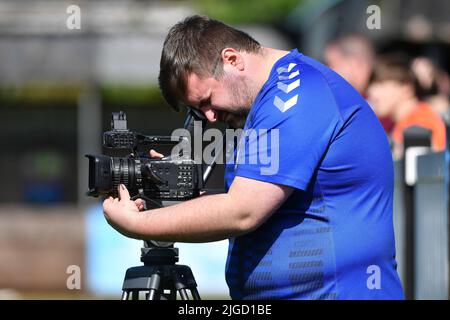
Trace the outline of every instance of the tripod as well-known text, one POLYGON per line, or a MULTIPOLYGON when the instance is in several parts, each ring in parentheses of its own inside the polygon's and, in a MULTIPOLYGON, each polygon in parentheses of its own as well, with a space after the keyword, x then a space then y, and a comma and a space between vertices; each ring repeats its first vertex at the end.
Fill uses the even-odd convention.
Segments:
POLYGON ((126 272, 122 288, 122 300, 139 300, 140 295, 143 291, 146 300, 177 300, 177 292, 182 300, 190 300, 188 289, 190 292, 193 300, 201 300, 197 289, 197 285, 190 267, 183 265, 177 265, 178 259, 178 248, 175 248, 172 243, 166 244, 157 243, 150 241, 144 241, 144 246, 141 250, 141 260, 144 264, 143 266, 131 267, 126 272))

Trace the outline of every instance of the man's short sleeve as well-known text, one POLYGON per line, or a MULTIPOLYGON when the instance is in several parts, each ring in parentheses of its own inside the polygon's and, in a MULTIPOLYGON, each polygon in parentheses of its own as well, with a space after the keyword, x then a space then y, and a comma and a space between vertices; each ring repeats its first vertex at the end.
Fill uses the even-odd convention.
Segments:
POLYGON ((258 96, 248 117, 243 136, 238 147, 236 170, 236 175, 263 181, 285 185, 300 189, 305 190, 331 143, 338 133, 342 126, 340 114, 329 83, 320 72, 309 65, 292 63, 275 70, 258 96))

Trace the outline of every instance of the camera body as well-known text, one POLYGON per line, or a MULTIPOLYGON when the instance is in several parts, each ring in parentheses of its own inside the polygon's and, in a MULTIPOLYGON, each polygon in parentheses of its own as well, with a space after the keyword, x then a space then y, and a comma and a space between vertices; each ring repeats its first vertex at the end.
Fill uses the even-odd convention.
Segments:
POLYGON ((139 150, 151 145, 174 144, 181 142, 183 138, 176 138, 168 136, 147 136, 128 130, 125 112, 114 112, 112 115, 111 130, 103 133, 103 146, 112 153, 130 152, 127 157, 120 157, 105 155, 97 155, 87 154, 86 156, 89 160, 89 190, 87 194, 94 197, 103 196, 112 196, 117 197, 119 184, 124 184, 129 191, 132 198, 141 198, 155 202, 166 200, 180 201, 190 199, 198 196, 200 191, 203 187, 202 165, 196 163, 188 157, 180 155, 173 159, 169 157, 154 159, 150 158, 148 154, 139 155, 139 150))

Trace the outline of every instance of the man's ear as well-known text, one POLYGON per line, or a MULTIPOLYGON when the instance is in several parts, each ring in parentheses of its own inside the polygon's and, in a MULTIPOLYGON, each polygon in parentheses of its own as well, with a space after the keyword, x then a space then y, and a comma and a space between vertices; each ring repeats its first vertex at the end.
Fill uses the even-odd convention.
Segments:
POLYGON ((235 49, 233 48, 226 48, 222 50, 221 55, 222 60, 224 68, 224 69, 229 68, 234 68, 238 70, 239 71, 243 71, 245 68, 245 63, 241 53, 235 49))

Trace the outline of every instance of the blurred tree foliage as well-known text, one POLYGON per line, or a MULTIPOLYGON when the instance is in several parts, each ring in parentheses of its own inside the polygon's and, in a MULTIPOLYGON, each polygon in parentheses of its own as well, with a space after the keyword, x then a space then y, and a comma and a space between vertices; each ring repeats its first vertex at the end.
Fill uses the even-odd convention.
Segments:
MULTIPOLYGON (((80 94, 86 89, 82 84, 68 84, 41 83, 37 84, 30 84, 18 87, 0 87, 0 107, 13 107, 16 105, 56 105, 69 106, 76 105, 80 94)), ((157 85, 135 85, 119 84, 111 85, 105 84, 97 87, 101 96, 103 104, 114 106, 143 106, 166 107, 167 105, 157 85)))
POLYGON ((104 104, 116 106, 145 106, 162 107, 167 105, 158 86, 138 86, 116 85, 103 85, 100 89, 101 94, 104 104))
POLYGON ((233 24, 256 23, 274 23, 278 21, 298 6, 303 0, 220 0, 199 0, 195 2, 198 9, 201 13, 222 21, 233 24))

